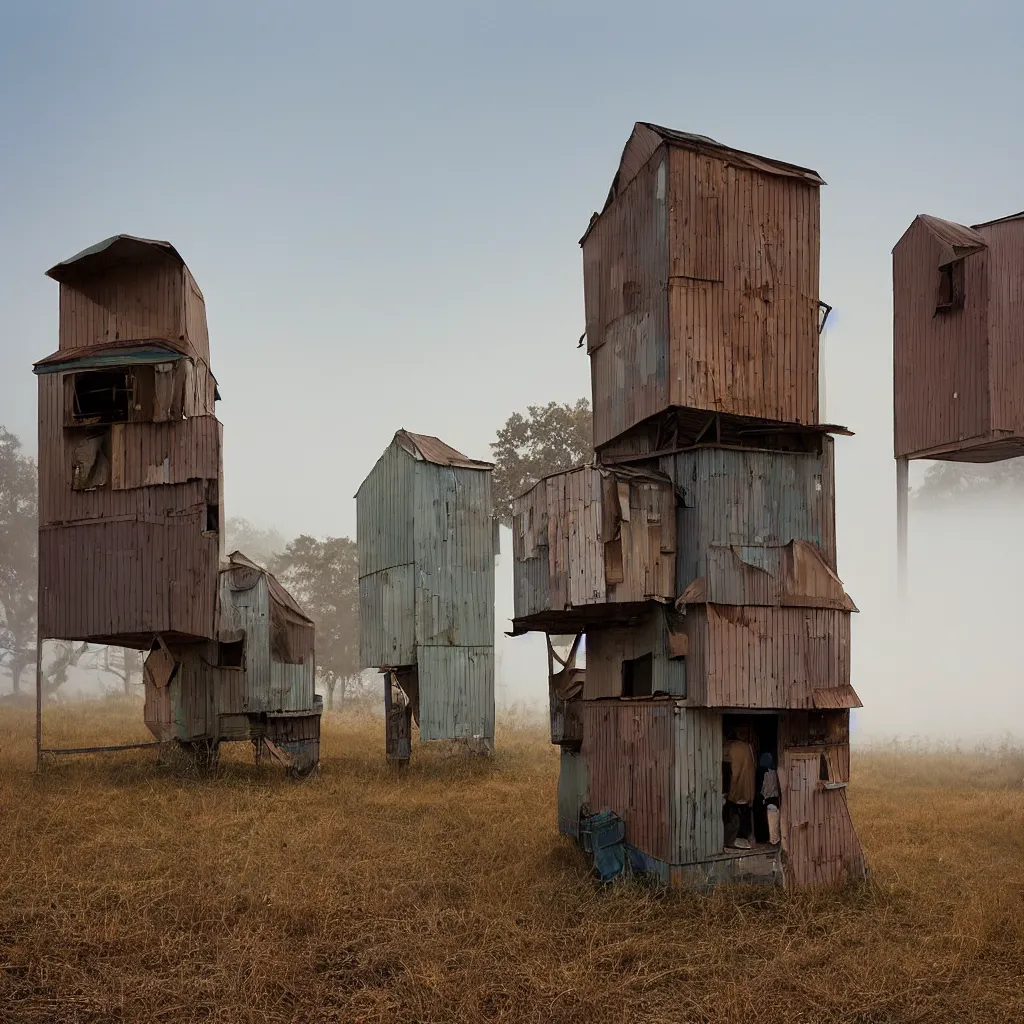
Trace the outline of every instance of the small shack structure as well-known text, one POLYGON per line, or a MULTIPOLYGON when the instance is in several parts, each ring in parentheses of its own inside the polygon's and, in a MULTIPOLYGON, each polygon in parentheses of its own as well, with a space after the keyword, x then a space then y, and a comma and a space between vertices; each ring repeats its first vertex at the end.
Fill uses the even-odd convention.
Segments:
POLYGON ((176 741, 210 758, 221 741, 252 740, 258 762, 265 751, 297 773, 305 774, 318 765, 321 704, 315 692, 315 625, 272 574, 235 551, 220 571, 218 640, 186 644, 157 637, 144 665, 146 725, 159 742, 176 741))
POLYGON ((819 334, 829 308, 818 299, 818 197, 822 179, 814 171, 736 150, 699 136, 638 122, 625 148, 606 203, 582 239, 596 462, 543 480, 514 502, 515 635, 532 629, 547 634, 552 742, 561 746, 558 828, 578 840, 604 878, 630 865, 670 884, 709 886, 726 880, 825 885, 864 876, 867 867, 847 807, 850 709, 861 705, 850 678, 850 616, 856 610, 837 575, 832 434, 848 431, 819 423, 819 334))
POLYGON ((627 141, 602 212, 595 214, 582 240, 587 342, 594 400, 594 444, 600 451, 614 439, 641 444, 642 451, 694 442, 708 434, 719 441, 722 423, 711 414, 725 414, 725 426, 735 436, 744 431, 786 433, 786 425, 819 425, 819 334, 823 306, 819 298, 820 176, 812 170, 733 149, 708 138, 638 121, 627 141))
POLYGON ((39 626, 41 637, 88 641, 148 650, 155 634, 182 641, 216 639, 217 582, 222 540, 222 428, 215 415, 217 385, 211 372, 204 299, 185 262, 170 243, 118 234, 50 268, 47 275, 60 283, 59 349, 35 365, 39 396, 39 626))
POLYGON ((362 667, 380 669, 385 677, 389 760, 404 761, 410 756, 410 717, 416 719, 421 740, 455 740, 475 752, 488 753, 494 748, 494 560, 497 549, 497 531, 493 513, 491 483, 492 464, 468 458, 436 438, 400 429, 356 493, 360 604, 360 653, 362 667))
POLYGON ((905 581, 909 460, 916 459, 985 463, 1024 456, 1024 260, 1024 212, 970 227, 929 215, 918 215, 893 249, 894 448, 897 465, 899 564, 901 583, 905 581))

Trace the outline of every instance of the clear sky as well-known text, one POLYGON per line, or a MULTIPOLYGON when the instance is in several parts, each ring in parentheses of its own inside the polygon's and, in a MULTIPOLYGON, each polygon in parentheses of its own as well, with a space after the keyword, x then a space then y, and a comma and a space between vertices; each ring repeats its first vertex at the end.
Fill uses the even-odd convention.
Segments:
MULTIPOLYGON (((928 645, 927 624, 897 634, 892 629, 891 247, 918 212, 975 222, 1024 209, 1024 5, 1017 3, 654 3, 558 2, 397 4, 188 2, 8 3, 0 3, 0 420, 34 447, 35 393, 30 363, 56 348, 57 286, 43 276, 48 266, 118 231, 173 241, 207 296, 213 366, 224 394, 226 511, 290 533, 352 534, 355 489, 398 426, 438 435, 471 456, 486 457, 496 428, 516 408, 587 394, 579 237, 603 199, 634 120, 649 120, 811 167, 822 173, 822 298, 835 307, 827 342, 827 417, 858 432, 837 442, 840 571, 862 610, 855 629, 855 682, 868 705, 860 720, 881 731, 912 731, 919 711, 927 729, 966 728, 956 689, 964 671, 981 672, 967 640, 956 670, 941 656, 924 673, 892 666, 928 645)), ((978 512, 963 524, 935 522, 914 536, 921 581, 975 528, 993 535, 1014 523, 978 512)), ((1024 711, 1009 649, 977 678, 993 698, 969 729, 992 730, 1024 711)), ((1021 602, 994 555, 981 568, 965 547, 951 590, 999 581, 1005 616, 1019 617, 1021 602)))

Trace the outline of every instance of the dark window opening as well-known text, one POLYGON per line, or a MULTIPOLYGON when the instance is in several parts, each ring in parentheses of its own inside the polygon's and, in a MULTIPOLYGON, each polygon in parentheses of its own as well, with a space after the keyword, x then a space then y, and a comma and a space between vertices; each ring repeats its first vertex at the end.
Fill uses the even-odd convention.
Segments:
POLYGON ((964 301, 964 261, 960 259, 939 268, 940 274, 938 298, 936 308, 936 312, 947 312, 962 308, 964 301))
POLYGON ((653 695, 653 654, 647 654, 635 659, 624 660, 622 664, 622 695, 628 697, 639 697, 653 695))
POLYGON ((826 742, 827 738, 827 727, 825 715, 820 712, 813 712, 808 714, 808 738, 811 745, 821 744, 826 742))
POLYGON ((206 509, 206 532, 219 532, 219 507, 215 504, 207 504, 206 509))
POLYGON ((76 422, 85 423, 107 424, 128 422, 134 405, 135 387, 134 376, 124 371, 91 371, 77 374, 74 379, 74 396, 73 417, 76 422))
POLYGON ((218 646, 218 667, 227 668, 242 668, 244 656, 244 639, 236 642, 220 642, 218 646))
POLYGON ((819 781, 828 782, 829 780, 829 767, 827 758, 824 752, 820 753, 819 766, 819 781))

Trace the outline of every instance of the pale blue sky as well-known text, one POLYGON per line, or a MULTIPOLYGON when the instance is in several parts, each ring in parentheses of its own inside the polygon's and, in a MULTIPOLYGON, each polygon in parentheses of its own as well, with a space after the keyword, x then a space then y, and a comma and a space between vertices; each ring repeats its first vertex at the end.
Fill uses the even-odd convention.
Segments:
MULTIPOLYGON (((822 297, 836 307, 828 342, 828 418, 851 425, 858 437, 838 441, 840 569, 863 611, 857 627, 861 673, 890 599, 892 536, 890 249, 919 211, 974 222, 1023 209, 1024 7, 1018 3, 785 3, 765 4, 451 3, 419 4, 98 2, 0 4, 0 324, 0 420, 34 445, 35 393, 30 364, 56 347, 57 286, 43 276, 47 266, 117 231, 171 240, 185 257, 207 296, 213 367, 224 393, 227 511, 286 532, 347 533, 354 531, 354 490, 398 426, 436 434, 473 456, 487 457, 495 430, 512 410, 551 399, 571 401, 589 390, 586 356, 574 346, 583 326, 579 237, 603 198, 634 120, 650 120, 817 169, 829 184, 822 191, 822 297)), ((865 677, 866 699, 882 686, 865 677)))

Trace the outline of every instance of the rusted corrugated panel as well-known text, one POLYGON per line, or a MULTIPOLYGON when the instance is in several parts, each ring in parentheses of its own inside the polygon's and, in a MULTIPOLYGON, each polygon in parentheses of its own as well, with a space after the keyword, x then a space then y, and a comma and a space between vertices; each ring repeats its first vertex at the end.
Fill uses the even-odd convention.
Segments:
POLYGON ((461 739, 468 740, 484 739, 493 742, 494 732, 494 650, 493 645, 474 647, 422 646, 417 649, 419 692, 419 727, 421 740, 461 739))
POLYGON ((612 810, 624 820, 626 841, 649 855, 668 862, 671 858, 671 793, 677 731, 674 702, 662 700, 645 702, 583 701, 583 739, 581 755, 586 766, 590 813, 612 810))
POLYGON ((850 613, 816 608, 739 607, 716 605, 695 605, 688 607, 684 625, 690 639, 690 653, 687 659, 687 695, 693 704, 709 707, 779 709, 814 708, 814 691, 850 685, 850 613))
POLYGON ((667 157, 664 148, 657 150, 600 219, 583 243, 586 325, 591 367, 595 446, 599 446, 640 421, 666 408, 669 398, 668 371, 668 307, 666 291, 668 266, 667 157))
POLYGON ((215 637, 218 549, 217 534, 203 533, 204 516, 197 514, 151 522, 135 520, 102 520, 57 527, 43 527, 40 531, 41 632, 44 637, 114 642, 122 636, 125 646, 146 646, 156 632, 203 638, 215 637))
POLYGON ((798 179, 769 176, 745 167, 728 166, 715 157, 673 148, 669 164, 670 221, 669 238, 670 405, 804 424, 818 423, 819 189, 798 179))
POLYGON ((687 696, 688 658, 672 657, 669 648, 665 609, 656 605, 638 624, 629 626, 588 628, 586 636, 587 667, 583 695, 586 700, 622 696, 623 684, 623 662, 652 654, 652 691, 682 697, 687 696))
POLYGON ((616 184, 613 198, 583 239, 587 339, 591 361, 595 445, 599 447, 653 415, 674 406, 795 423, 818 423, 819 178, 811 172, 781 174, 759 158, 734 160, 735 152, 711 145, 652 147, 648 133, 626 151, 633 179, 616 184))
POLYGON ((835 565, 834 507, 829 499, 834 493, 831 458, 802 453, 704 447, 661 459, 661 466, 684 492, 684 507, 680 516, 676 584, 681 594, 695 579, 708 577, 708 560, 713 548, 764 546, 782 547, 795 540, 817 545, 830 568, 835 565))
POLYGON ((676 533, 675 497, 671 481, 659 474, 621 468, 611 471, 585 467, 547 477, 514 503, 513 532, 515 619, 614 603, 629 604, 655 599, 669 600, 675 597, 675 563, 676 533))
POLYGON ((471 459, 434 436, 413 433, 405 430, 399 430, 395 436, 395 442, 410 453, 425 461, 441 466, 448 466, 473 469, 493 468, 493 463, 471 459))
POLYGON ((864 706, 852 686, 848 684, 835 687, 814 690, 812 696, 813 706, 817 709, 841 709, 858 708, 864 706))
MULTIPOLYGON (((987 270, 989 294, 988 324, 991 400, 991 426, 994 431, 1010 431, 1018 437, 1024 434, 1024 360, 1020 357, 1024 348, 1024 219, 1016 217, 980 227, 979 232, 987 243, 987 270)), ((1001 457, 1016 457, 1023 453, 1019 442, 1010 452, 1002 452, 1001 457)))
POLYGON ((190 351, 209 361, 209 352, 202 295, 182 259, 170 243, 121 235, 104 240, 50 269, 48 276, 60 282, 60 349, 75 349, 103 343, 160 339, 185 342, 190 351))
POLYGON ((963 258, 963 307, 957 311, 937 312, 941 265, 947 261, 947 242, 937 235, 924 219, 918 216, 893 249, 894 380, 894 448, 897 459, 942 446, 987 437, 993 424, 989 385, 993 370, 989 357, 989 252, 983 249, 963 258))
POLYGON ((673 769, 671 803, 671 864, 684 864, 698 861, 721 854, 724 848, 724 827, 722 815, 722 791, 723 733, 720 713, 702 708, 679 708, 676 712, 676 751, 673 769))
POLYGON ((783 842, 787 885, 798 887, 813 885, 835 885, 849 879, 864 878, 866 871, 864 856, 849 814, 845 788, 828 789, 819 780, 819 753, 788 752, 779 778, 783 786, 783 796, 780 803, 783 810, 783 842))

